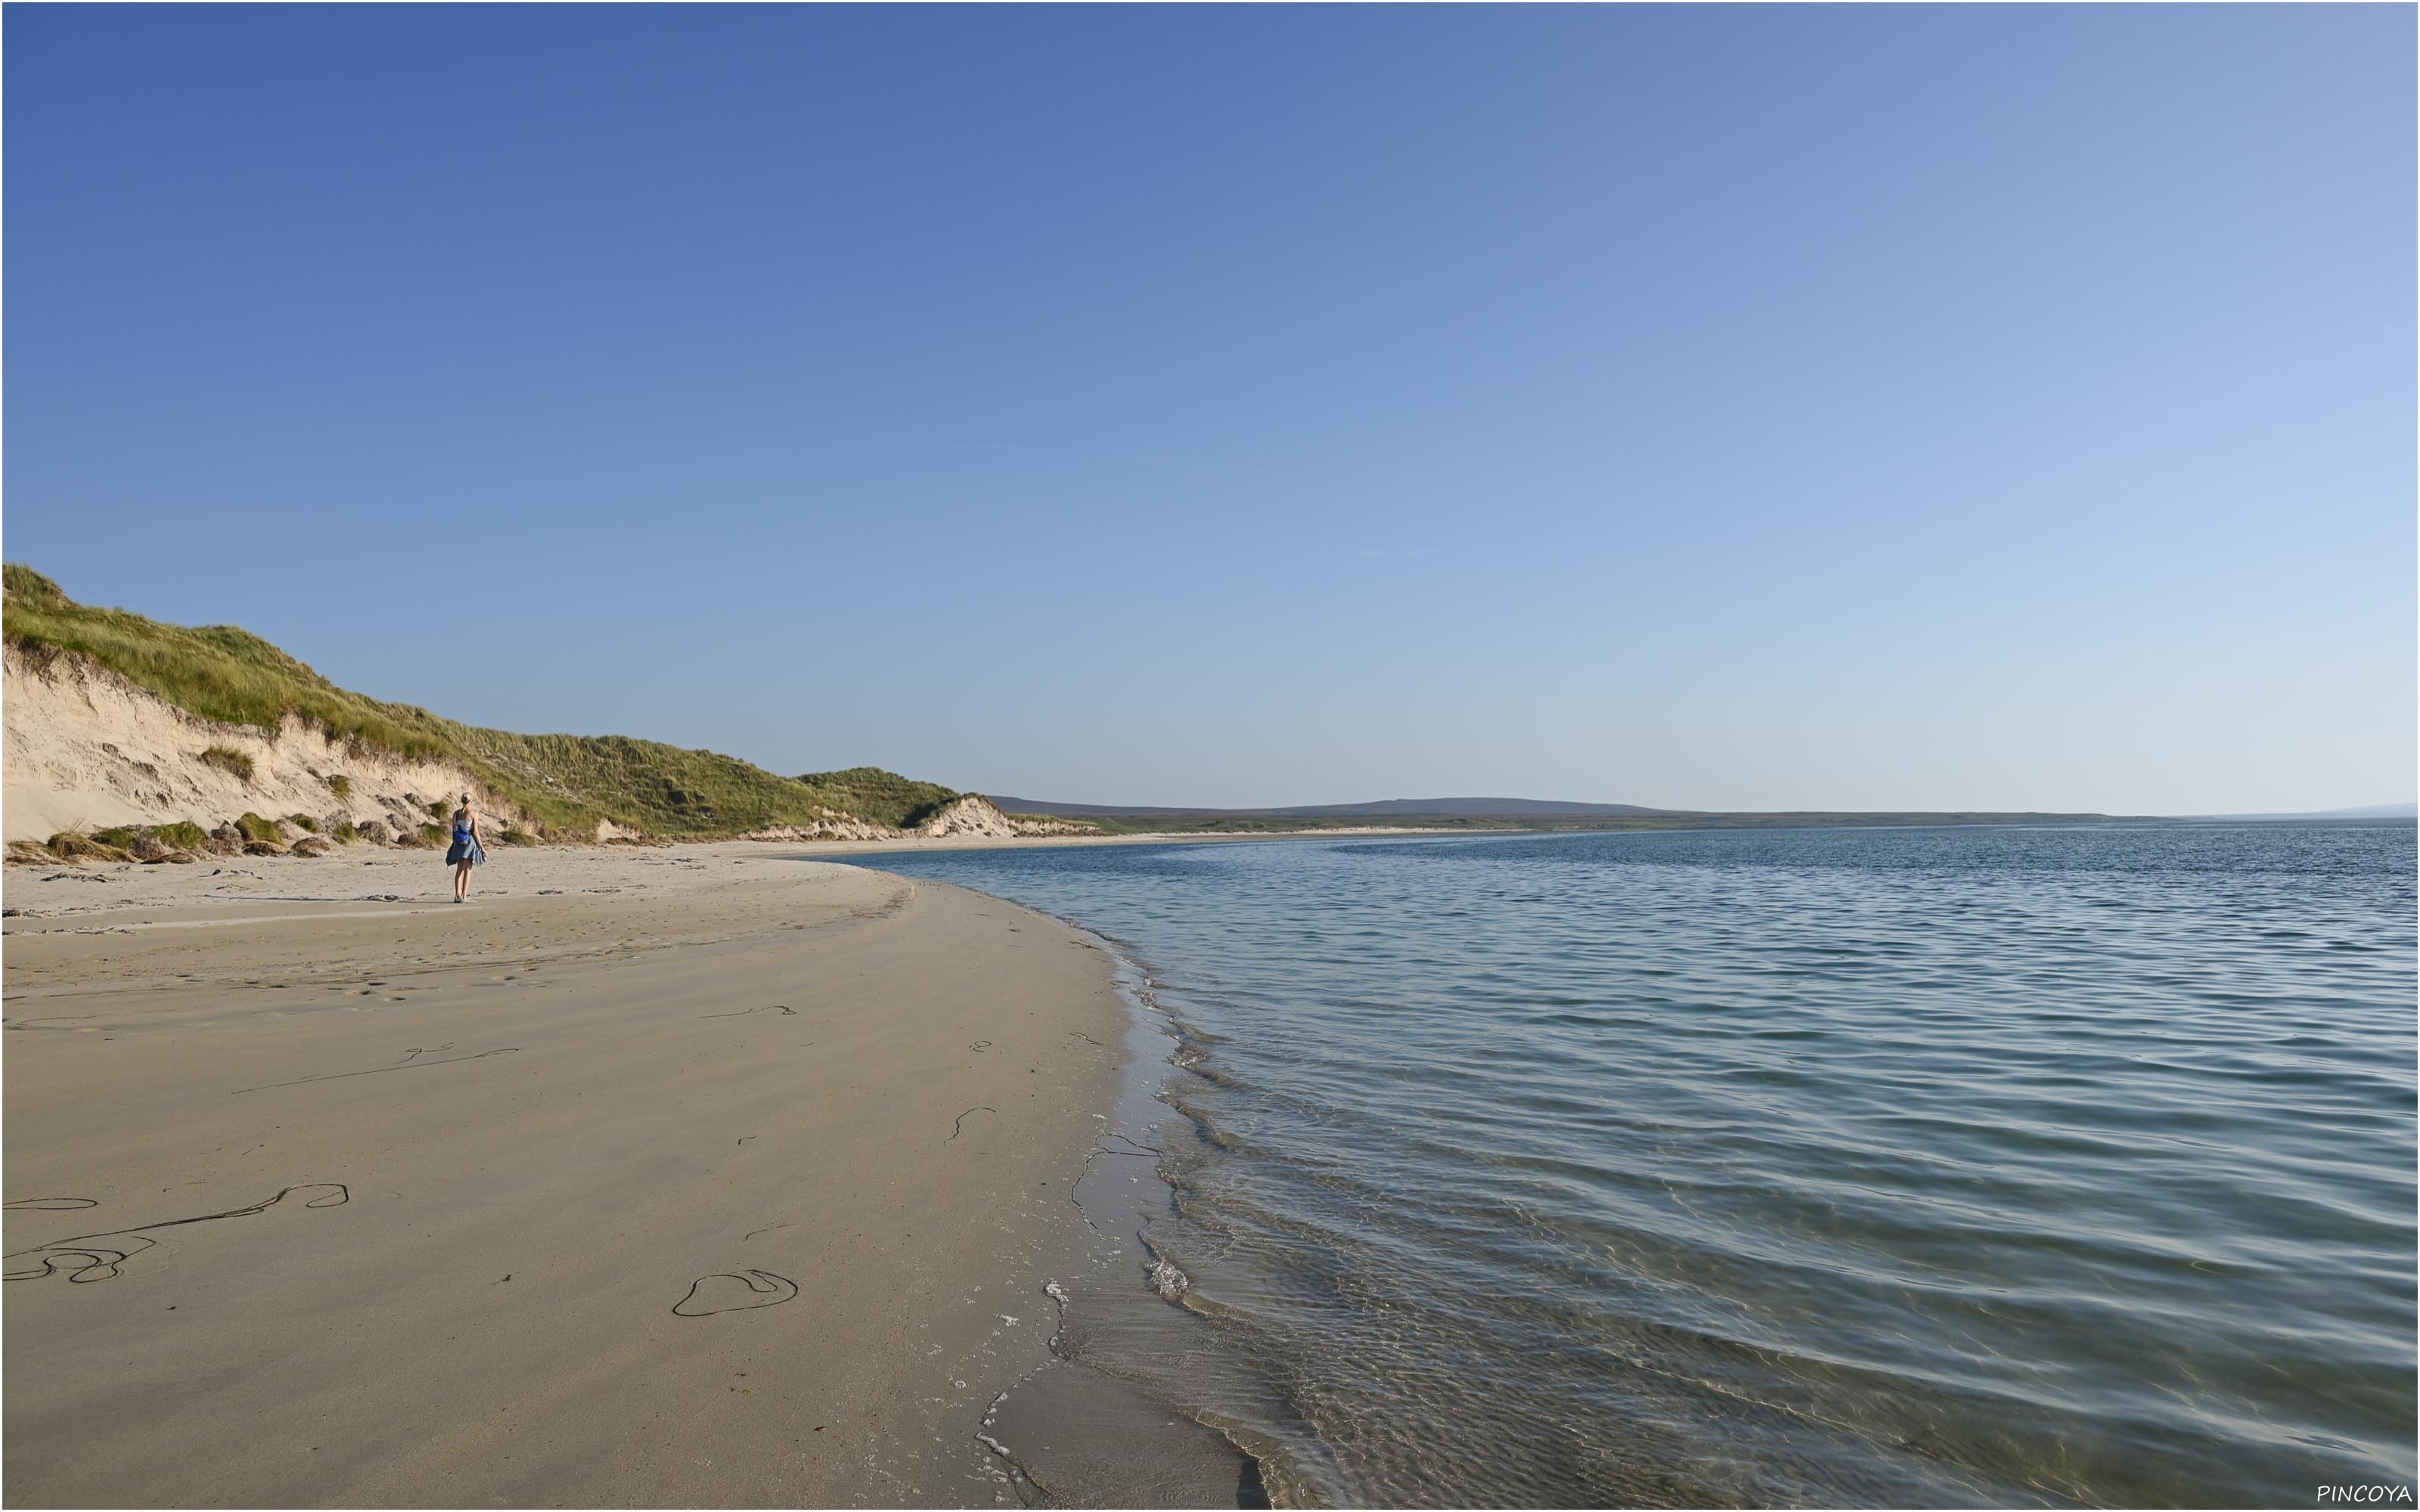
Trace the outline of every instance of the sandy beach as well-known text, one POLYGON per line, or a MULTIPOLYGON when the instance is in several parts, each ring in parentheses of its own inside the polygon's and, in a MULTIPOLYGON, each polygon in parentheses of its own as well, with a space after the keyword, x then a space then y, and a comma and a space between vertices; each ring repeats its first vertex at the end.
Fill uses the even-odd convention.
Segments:
POLYGON ((427 852, 48 872, 15 867, 7 877, 7 1497, 13 1504, 1013 1504, 1038 1495, 983 1438, 996 1398, 1049 1360, 1053 1280, 1106 1253, 1071 1197, 1114 1096, 1127 1019, 1104 951, 1053 920, 975 894, 746 845, 504 852, 463 907, 427 852))

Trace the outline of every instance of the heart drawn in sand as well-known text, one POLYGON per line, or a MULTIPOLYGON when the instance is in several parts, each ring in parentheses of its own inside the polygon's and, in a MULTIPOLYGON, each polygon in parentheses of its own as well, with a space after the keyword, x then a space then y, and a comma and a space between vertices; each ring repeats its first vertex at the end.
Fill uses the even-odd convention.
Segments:
POLYGON ((742 1273, 722 1273, 697 1278, 684 1298, 671 1309, 675 1316, 695 1318, 735 1310, 774 1305, 794 1299, 799 1291, 795 1281, 766 1271, 752 1270, 742 1273))

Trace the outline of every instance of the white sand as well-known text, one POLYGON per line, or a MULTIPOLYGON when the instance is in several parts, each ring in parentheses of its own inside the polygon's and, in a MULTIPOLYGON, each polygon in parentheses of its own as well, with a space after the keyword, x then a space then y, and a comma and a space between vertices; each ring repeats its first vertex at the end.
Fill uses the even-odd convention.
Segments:
POLYGON ((14 1504, 984 1504, 1006 1492, 975 1436, 985 1403, 1044 1360, 1053 1316, 1043 1288, 1078 1242, 1067 1190, 1108 1098, 1124 1016, 1097 949, 1041 917, 953 888, 789 858, 795 847, 501 852, 471 905, 455 907, 435 854, 385 852, 287 859, 7 875, 6 1136, 8 1285, 6 1498, 14 1504))

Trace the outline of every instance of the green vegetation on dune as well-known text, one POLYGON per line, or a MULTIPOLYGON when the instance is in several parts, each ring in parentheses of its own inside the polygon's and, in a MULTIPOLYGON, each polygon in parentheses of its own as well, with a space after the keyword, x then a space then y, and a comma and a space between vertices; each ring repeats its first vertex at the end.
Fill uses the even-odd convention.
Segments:
MULTIPOLYGON (((786 779, 730 756, 619 736, 529 735, 463 725, 412 705, 383 702, 340 687, 257 636, 233 626, 183 627, 73 602, 54 581, 23 565, 7 564, 1 619, 8 642, 38 661, 75 653, 203 718, 275 732, 290 713, 357 747, 411 758, 458 761, 489 789, 549 825, 585 833, 600 820, 667 836, 733 834, 776 825, 810 825, 835 812, 880 824, 910 825, 958 795, 955 791, 867 766, 786 779)), ((248 781, 252 764, 237 750, 204 755, 248 781)), ((342 797, 350 782, 332 778, 331 787, 342 797)))
POLYGON ((341 738, 352 738, 409 756, 450 755, 442 743, 397 721, 380 703, 339 688, 256 636, 231 626, 184 627, 162 624, 124 611, 75 604, 53 580, 18 563, 0 568, 0 585, 5 591, 5 631, 8 640, 36 655, 74 651, 195 714, 218 720, 275 730, 287 711, 308 718, 341 738))
POLYGON ((800 775, 796 780, 815 791, 833 795, 832 807, 876 822, 905 828, 919 825, 963 794, 939 785, 908 779, 877 767, 862 766, 836 771, 800 775))
POLYGON ((206 845, 209 838, 200 826, 192 823, 181 822, 146 826, 152 837, 166 845, 188 851, 198 851, 206 845))
POLYGON ((241 781, 249 783, 254 775, 255 765, 252 758, 248 754, 224 745, 211 745, 201 753, 201 759, 206 763, 228 772, 241 781))

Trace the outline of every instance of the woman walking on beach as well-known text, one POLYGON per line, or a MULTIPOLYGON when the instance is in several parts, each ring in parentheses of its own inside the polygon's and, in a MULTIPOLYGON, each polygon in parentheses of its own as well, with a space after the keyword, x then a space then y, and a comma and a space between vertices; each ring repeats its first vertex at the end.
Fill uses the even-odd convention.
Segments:
POLYGON ((466 901, 473 868, 485 860, 478 821, 470 794, 462 795, 461 805, 453 814, 453 842, 447 854, 447 861, 455 867, 455 903, 460 903, 466 901))

